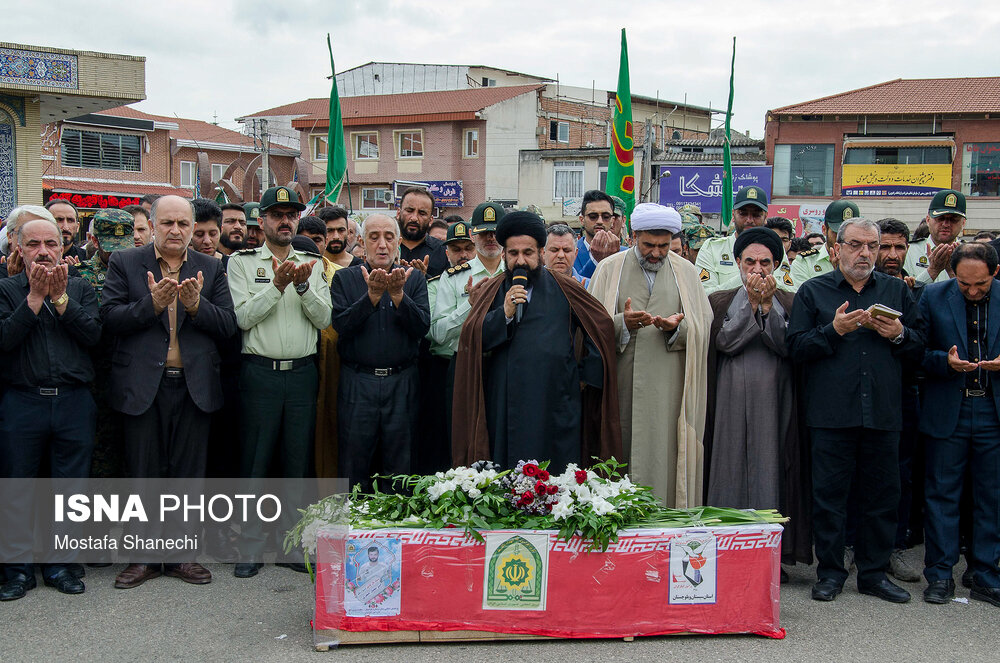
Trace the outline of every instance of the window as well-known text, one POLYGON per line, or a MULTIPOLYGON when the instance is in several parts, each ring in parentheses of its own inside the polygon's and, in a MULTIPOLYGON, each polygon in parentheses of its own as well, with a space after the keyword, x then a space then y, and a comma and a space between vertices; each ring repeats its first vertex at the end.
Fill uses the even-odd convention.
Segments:
POLYGON ((463 144, 464 142, 463 157, 477 157, 479 153, 479 133, 478 129, 465 129, 463 144))
POLYGON ((486 77, 482 77, 482 87, 493 87, 497 86, 497 81, 498 80, 486 77))
POLYGON ((553 198, 557 199, 582 197, 584 190, 583 182, 584 178, 584 161, 554 161, 554 179, 553 198))
POLYGON ((868 165, 881 164, 951 164, 951 147, 940 146, 897 147, 889 146, 874 146, 872 147, 850 147, 845 150, 844 163, 868 165))
POLYGON ((601 191, 606 191, 606 187, 608 172, 608 167, 609 159, 598 159, 599 177, 599 184, 598 189, 601 191))
POLYGON ((180 186, 193 189, 196 185, 197 176, 196 171, 196 166, 195 162, 185 161, 180 161, 180 186))
POLYGON ((968 143, 964 145, 963 174, 963 192, 971 196, 1000 196, 1000 143, 968 143))
POLYGON ((398 133, 398 158, 423 158, 422 135, 422 131, 403 131, 398 133))
POLYGON ((369 133, 353 134, 354 150, 354 159, 358 160, 367 159, 372 159, 376 160, 379 158, 378 133, 369 133))
POLYGON ((362 196, 361 205, 362 209, 370 209, 374 210, 389 209, 393 206, 393 199, 391 190, 388 188, 362 188, 362 196))
POLYGON ((798 145, 780 144, 775 146, 773 177, 774 175, 773 195, 832 196, 833 185, 834 145, 798 145))
POLYGON ((550 123, 549 140, 564 143, 569 143, 569 126, 568 122, 553 120, 550 123))
POLYGON ((222 180, 226 170, 227 170, 228 166, 224 164, 211 164, 211 170, 212 184, 217 183, 222 180))
POLYGON ((141 137, 133 135, 125 135, 70 129, 63 129, 61 141, 61 159, 64 166, 137 172, 141 170, 140 149, 141 137))
POLYGON ((312 153, 314 161, 323 161, 327 160, 328 146, 327 137, 317 135, 312 137, 312 153))

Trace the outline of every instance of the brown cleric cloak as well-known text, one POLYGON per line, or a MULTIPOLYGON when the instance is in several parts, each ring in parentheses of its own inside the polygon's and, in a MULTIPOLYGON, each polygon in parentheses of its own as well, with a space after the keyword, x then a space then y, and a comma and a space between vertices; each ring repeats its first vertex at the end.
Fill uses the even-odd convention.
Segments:
MULTIPOLYGON (((467 466, 478 460, 490 459, 490 442, 487 428, 483 373, 483 323, 507 275, 500 274, 473 288, 470 294, 471 309, 462 329, 456 356, 452 428, 453 466, 467 466)), ((585 332, 600 352, 603 365, 603 387, 600 391, 588 386, 583 388, 581 420, 581 457, 586 461, 593 457, 621 459, 622 453, 613 322, 601 304, 574 279, 550 271, 585 332)), ((576 342, 577 349, 583 344, 576 342)))
MULTIPOLYGON (((798 414, 801 399, 800 390, 795 389, 794 399, 788 405, 792 410, 787 430, 780 442, 780 456, 784 461, 779 473, 780 489, 780 501, 777 506, 779 511, 791 520, 786 525, 782 540, 782 561, 787 564, 798 562, 809 564, 813 562, 811 531, 811 485, 810 456, 806 436, 800 436, 801 425, 798 414)), ((710 341, 708 357, 708 387, 704 444, 705 448, 705 491, 708 491, 716 411, 725 405, 717 402, 718 358, 716 340, 726 319, 727 312, 739 288, 711 293, 709 300, 714 316, 710 331, 710 341)), ((795 294, 778 289, 774 296, 785 311, 790 313, 795 294)))

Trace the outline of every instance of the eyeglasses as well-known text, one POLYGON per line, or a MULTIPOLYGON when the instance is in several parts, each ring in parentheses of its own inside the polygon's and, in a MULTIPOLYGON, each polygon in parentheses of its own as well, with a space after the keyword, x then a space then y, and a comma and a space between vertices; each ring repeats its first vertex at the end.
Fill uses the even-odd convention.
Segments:
POLYGON ((292 210, 285 212, 274 210, 267 210, 266 215, 279 221, 283 219, 294 220, 299 219, 300 212, 296 210, 292 210))
POLYGON ((611 213, 603 213, 603 214, 592 212, 586 215, 590 221, 596 221, 600 219, 604 221, 608 221, 612 220, 613 216, 611 213))
POLYGON ((841 246, 848 248, 853 252, 860 252, 863 248, 867 247, 870 252, 874 253, 878 251, 880 246, 879 242, 864 243, 856 241, 851 241, 849 242, 840 242, 841 246))

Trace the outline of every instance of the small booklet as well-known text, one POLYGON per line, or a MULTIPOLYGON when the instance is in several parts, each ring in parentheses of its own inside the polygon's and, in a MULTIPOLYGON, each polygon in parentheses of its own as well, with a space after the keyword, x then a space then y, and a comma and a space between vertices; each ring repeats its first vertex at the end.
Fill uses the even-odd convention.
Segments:
MULTIPOLYGON (((901 317, 902 313, 890 307, 875 303, 866 310, 871 315, 881 317, 891 320, 901 317)), ((874 330, 873 326, 869 324, 865 324, 864 326, 874 330)))

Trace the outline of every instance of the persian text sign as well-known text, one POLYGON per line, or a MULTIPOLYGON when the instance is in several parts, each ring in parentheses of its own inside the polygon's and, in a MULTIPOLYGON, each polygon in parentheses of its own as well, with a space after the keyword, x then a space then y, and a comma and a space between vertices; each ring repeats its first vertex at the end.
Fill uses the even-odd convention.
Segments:
POLYGON ((54 192, 49 196, 48 200, 59 199, 64 199, 70 201, 79 208, 91 209, 118 208, 123 208, 129 205, 136 205, 140 204, 141 198, 137 196, 98 194, 86 194, 67 192, 54 192))
MULTIPOLYGON (((660 166, 660 204, 676 207, 690 203, 698 204, 703 213, 717 214, 721 212, 723 177, 723 165, 711 166, 660 166), (664 175, 669 170, 670 176, 664 175)), ((761 187, 770 197, 772 178, 772 166, 733 166, 733 195, 740 189, 751 185, 761 187)))
MULTIPOLYGON (((434 181, 427 180, 420 183, 426 185, 429 192, 433 195, 435 206, 440 207, 460 207, 464 206, 462 180, 434 181)), ((403 190, 400 188, 397 194, 403 190)), ((401 201, 397 198, 397 204, 401 201)))
POLYGON ((897 197, 918 196, 930 196, 940 190, 951 188, 952 172, 952 164, 843 164, 841 193, 845 196, 897 197))
POLYGON ((671 604, 715 604, 717 600, 717 579, 716 536, 710 532, 699 532, 684 535, 672 541, 670 546, 669 563, 670 582, 668 599, 671 604))

